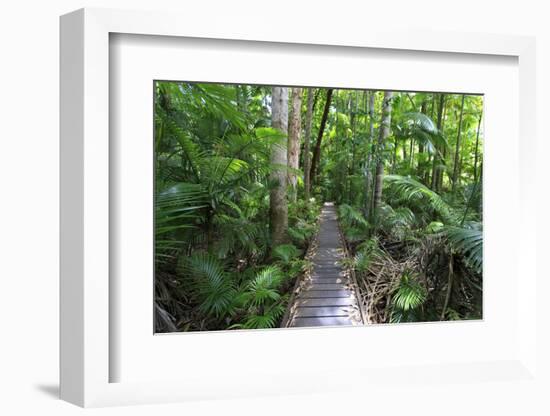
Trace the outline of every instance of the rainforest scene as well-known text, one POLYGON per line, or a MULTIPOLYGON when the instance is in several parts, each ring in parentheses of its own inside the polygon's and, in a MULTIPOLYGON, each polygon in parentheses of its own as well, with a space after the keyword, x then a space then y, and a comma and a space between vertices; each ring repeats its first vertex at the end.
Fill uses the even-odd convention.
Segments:
POLYGON ((155 283, 154 304, 156 333, 198 331, 389 324, 482 319, 483 269, 483 96, 473 94, 225 84, 166 81, 154 81, 155 226, 155 283))

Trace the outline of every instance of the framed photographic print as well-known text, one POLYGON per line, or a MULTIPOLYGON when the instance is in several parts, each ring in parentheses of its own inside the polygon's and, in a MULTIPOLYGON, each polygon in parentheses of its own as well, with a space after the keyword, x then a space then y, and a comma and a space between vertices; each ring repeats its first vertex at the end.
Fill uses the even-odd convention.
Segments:
POLYGON ((529 38, 475 34, 404 32, 391 29, 352 29, 328 36, 321 31, 277 30, 269 26, 236 36, 227 25, 209 28, 171 14, 84 9, 61 18, 61 245, 61 397, 82 406, 148 403, 206 398, 319 392, 392 383, 416 383, 529 379, 534 372, 535 324, 526 319, 536 308, 532 293, 537 279, 529 248, 534 218, 526 214, 531 194, 527 173, 533 141, 534 41, 529 38), (352 368, 342 354, 351 349, 365 351, 354 355, 352 368))

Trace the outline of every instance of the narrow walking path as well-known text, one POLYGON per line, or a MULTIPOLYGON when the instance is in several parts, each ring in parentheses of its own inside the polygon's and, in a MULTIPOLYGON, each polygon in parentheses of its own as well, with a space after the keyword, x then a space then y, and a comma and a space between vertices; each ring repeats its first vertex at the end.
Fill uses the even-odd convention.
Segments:
POLYGON ((358 307, 357 297, 347 270, 341 266, 341 262, 345 257, 345 252, 340 238, 336 210, 332 203, 326 203, 321 212, 320 229, 316 242, 317 246, 311 258, 313 269, 311 273, 304 275, 298 285, 289 309, 288 319, 283 325, 290 327, 332 326, 341 325, 358 325, 363 323, 358 307))

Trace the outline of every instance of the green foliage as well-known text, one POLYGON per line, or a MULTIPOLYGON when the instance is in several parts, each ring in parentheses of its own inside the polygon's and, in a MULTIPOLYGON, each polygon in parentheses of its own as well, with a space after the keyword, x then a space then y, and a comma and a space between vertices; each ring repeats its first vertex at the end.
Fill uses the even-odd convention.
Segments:
POLYGON ((475 272, 480 273, 482 272, 483 264, 483 232, 480 224, 471 224, 472 228, 446 227, 445 232, 447 238, 453 250, 463 254, 465 261, 475 272))
POLYGON ((343 204, 339 206, 339 216, 344 225, 351 227, 355 226, 365 228, 369 228, 369 224, 364 216, 360 211, 347 204, 343 204))
POLYGON ((278 246, 274 248, 272 253, 273 257, 281 261, 285 265, 291 264, 291 261, 301 255, 301 251, 291 244, 284 244, 278 246))
MULTIPOLYGON (((388 136, 380 142, 384 92, 334 89, 320 146, 316 146, 327 94, 325 89, 312 88, 316 103, 312 115, 310 137, 302 137, 301 150, 309 139, 310 159, 317 150, 318 162, 307 201, 303 176, 305 156, 302 151, 298 168, 270 163, 272 151, 286 145, 287 135, 271 126, 271 88, 263 86, 170 82, 155 82, 154 135, 155 163, 155 317, 158 330, 168 331, 275 327, 282 317, 294 279, 310 266, 302 257, 317 232, 322 202, 336 202, 341 229, 353 253, 348 262, 366 279, 376 274, 391 291, 391 304, 385 305, 387 297, 381 296, 385 319, 404 322, 440 316, 448 272, 454 265, 456 285, 444 314, 446 319, 467 319, 481 314, 482 250, 482 172, 483 160, 482 97, 466 95, 462 112, 462 94, 395 92, 391 101, 392 113, 388 136), (270 233, 270 191, 273 187, 272 172, 281 171, 298 176, 296 192, 288 193, 288 243, 272 248, 270 233), (381 168, 384 177, 381 203, 373 208, 377 168, 381 168)), ((302 103, 302 122, 305 126, 306 99, 302 103)))
POLYGON ((274 327, 283 314, 285 310, 287 298, 279 293, 279 289, 285 279, 284 273, 277 266, 267 266, 257 273, 254 278, 245 285, 245 289, 238 297, 239 301, 242 302, 242 307, 248 311, 244 323, 236 324, 231 327, 235 329, 242 328, 246 329, 269 328, 274 327))
POLYGON ((202 253, 194 253, 191 257, 182 263, 182 271, 184 282, 184 288, 187 284, 199 303, 199 310, 207 315, 212 315, 217 318, 231 312, 230 308, 236 295, 236 289, 231 275, 224 270, 224 266, 214 257, 208 254, 202 253))
POLYGON ((338 212, 339 218, 344 234, 349 241, 354 243, 362 241, 369 237, 370 225, 361 211, 347 204, 343 204, 338 207, 338 212))
POLYGON ((402 275, 396 291, 393 295, 391 303, 392 307, 392 311, 390 320, 392 323, 403 322, 412 322, 417 320, 420 316, 421 311, 419 310, 427 298, 427 293, 425 288, 418 282, 416 277, 407 272, 402 275))
POLYGON ((358 272, 367 272, 373 258, 380 258, 383 254, 379 247, 379 244, 377 238, 371 238, 359 244, 356 249, 356 253, 354 257, 353 266, 358 272))
POLYGON ((456 213, 450 205, 446 203, 442 197, 434 191, 430 189, 425 185, 409 177, 405 177, 397 175, 387 175, 383 178, 387 185, 396 195, 402 201, 417 207, 425 208, 429 208, 435 212, 444 222, 451 223, 455 223, 459 220, 456 213))
POLYGON ((417 223, 417 219, 412 210, 405 206, 403 206, 393 209, 390 205, 384 204, 380 207, 379 217, 380 215, 380 225, 381 231, 388 235, 401 240, 406 238, 410 231, 417 223))

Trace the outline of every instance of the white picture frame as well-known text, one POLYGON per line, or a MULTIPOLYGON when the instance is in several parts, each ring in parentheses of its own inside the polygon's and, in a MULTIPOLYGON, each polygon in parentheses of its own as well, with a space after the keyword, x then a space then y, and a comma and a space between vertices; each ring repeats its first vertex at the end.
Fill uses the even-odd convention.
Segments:
MULTIPOLYGON (((532 167, 535 149, 535 43, 533 38, 512 36, 465 33, 437 33, 392 28, 354 28, 336 33, 288 27, 282 33, 269 25, 251 29, 246 35, 235 34, 230 22, 210 27, 199 21, 170 13, 126 11, 102 9, 83 9, 61 17, 61 346, 61 398, 84 407, 188 400, 206 398, 318 392, 351 388, 397 377, 406 380, 411 374, 411 369, 363 367, 359 364, 356 373, 336 368, 324 371, 337 381, 320 383, 319 374, 305 369, 301 376, 269 373, 270 381, 263 383, 246 380, 246 376, 230 387, 208 376, 208 372, 178 381, 111 382, 110 367, 117 358, 110 346, 110 284, 110 195, 109 112, 110 77, 109 72, 109 34, 120 34, 278 43, 282 49, 291 44, 431 52, 445 54, 494 55, 513 57, 518 60, 519 76, 519 139, 522 145, 519 151, 518 208, 519 215, 516 274, 521 270, 522 278, 518 280, 516 320, 518 344, 508 356, 497 361, 443 362, 434 365, 418 363, 412 378, 424 382, 436 380, 443 371, 462 381, 478 382, 489 379, 527 380, 536 376, 536 322, 526 318, 535 315, 536 273, 534 251, 527 248, 535 241, 536 219, 528 207, 535 205, 533 186, 527 175, 527 164, 532 167)), ((323 336, 338 337, 338 331, 327 329, 323 336)), ((305 338, 319 336, 311 331, 305 338)))

